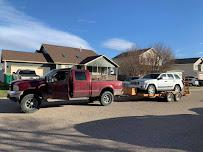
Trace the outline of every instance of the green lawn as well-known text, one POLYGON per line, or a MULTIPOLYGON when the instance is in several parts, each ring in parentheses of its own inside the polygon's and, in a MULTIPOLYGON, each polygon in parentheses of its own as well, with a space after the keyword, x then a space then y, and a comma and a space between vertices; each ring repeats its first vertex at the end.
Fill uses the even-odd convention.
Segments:
POLYGON ((7 91, 9 90, 0 90, 0 97, 7 97, 7 91))

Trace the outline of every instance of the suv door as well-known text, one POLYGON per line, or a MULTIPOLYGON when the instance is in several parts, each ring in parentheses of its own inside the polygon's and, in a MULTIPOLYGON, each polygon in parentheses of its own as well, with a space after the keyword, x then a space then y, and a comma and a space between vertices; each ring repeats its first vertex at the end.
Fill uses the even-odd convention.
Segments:
POLYGON ((167 90, 168 88, 168 78, 166 74, 162 74, 158 77, 157 84, 157 90, 160 91, 167 90))
POLYGON ((69 96, 68 91, 68 81, 67 76, 68 78, 68 72, 66 71, 59 71, 57 72, 53 75, 52 80, 53 81, 49 82, 48 87, 48 96, 52 98, 59 99, 68 99, 69 96))
POLYGON ((173 75, 174 74, 167 74, 168 78, 168 86, 170 90, 173 90, 176 84, 176 81, 173 75))

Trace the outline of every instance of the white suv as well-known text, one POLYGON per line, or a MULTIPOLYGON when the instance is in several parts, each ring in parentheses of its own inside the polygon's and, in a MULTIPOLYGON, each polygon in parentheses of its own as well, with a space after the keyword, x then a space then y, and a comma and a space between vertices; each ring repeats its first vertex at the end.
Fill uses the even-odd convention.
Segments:
POLYGON ((131 82, 131 85, 136 86, 138 89, 145 90, 149 93, 147 94, 155 94, 156 92, 165 91, 175 91, 179 92, 183 90, 183 84, 182 80, 178 74, 172 73, 154 73, 146 75, 141 78, 131 82))

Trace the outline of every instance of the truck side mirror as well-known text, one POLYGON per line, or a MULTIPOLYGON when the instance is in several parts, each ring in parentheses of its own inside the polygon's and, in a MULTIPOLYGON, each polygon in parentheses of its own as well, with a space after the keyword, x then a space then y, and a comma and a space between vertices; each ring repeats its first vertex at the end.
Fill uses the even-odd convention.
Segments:
POLYGON ((159 80, 163 79, 164 78, 160 77, 158 78, 156 79, 159 80))
POLYGON ((14 71, 12 74, 16 74, 14 71))

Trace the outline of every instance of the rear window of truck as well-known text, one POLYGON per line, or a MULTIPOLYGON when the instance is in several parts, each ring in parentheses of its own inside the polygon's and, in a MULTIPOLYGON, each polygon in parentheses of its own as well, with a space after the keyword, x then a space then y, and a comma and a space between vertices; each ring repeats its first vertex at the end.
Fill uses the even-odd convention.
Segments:
POLYGON ((86 76, 85 72, 81 71, 77 71, 76 70, 75 75, 76 80, 86 80, 86 76))

